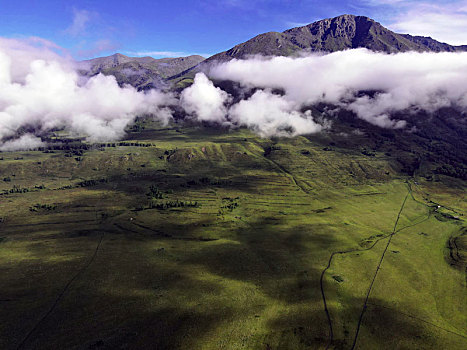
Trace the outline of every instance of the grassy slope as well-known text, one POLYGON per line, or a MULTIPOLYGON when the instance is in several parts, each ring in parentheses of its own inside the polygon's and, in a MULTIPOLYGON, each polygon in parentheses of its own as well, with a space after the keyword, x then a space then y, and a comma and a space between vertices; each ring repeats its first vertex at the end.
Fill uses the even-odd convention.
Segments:
MULTIPOLYGON (((405 179, 397 175, 397 165, 383 153, 372 157, 340 148, 324 152, 322 144, 303 138, 273 141, 260 139, 243 130, 227 133, 206 129, 184 128, 152 129, 148 126, 143 132, 130 135, 131 141, 156 143, 155 147, 114 147, 84 152, 81 162, 57 152, 4 153, 0 165, 1 177, 10 177, 12 182, 0 182, 0 191, 17 185, 32 192, 0 195, 0 249, 0 301, 2 308, 0 327, 0 348, 15 349, 28 336, 22 348, 69 348, 246 349, 302 349, 326 347, 329 329, 320 289, 320 277, 332 252, 357 248, 364 249, 381 239, 371 250, 336 255, 322 280, 333 328, 335 348, 350 348, 365 295, 408 189, 405 179), (155 202, 180 200, 200 202, 200 207, 134 210, 147 205, 149 186, 154 184, 165 194, 155 202), (75 187, 78 182, 91 179, 107 179, 91 187, 75 187), (57 205, 55 210, 28 210, 35 203, 57 205), (43 184, 46 189, 33 189, 43 184)), ((360 349, 389 348, 461 348, 465 345, 466 303, 466 272, 448 265, 446 241, 461 230, 466 209, 463 183, 445 185, 419 180, 405 206, 368 301, 357 344, 360 349), (445 218, 425 204, 430 200, 445 205, 440 211, 462 217, 460 221, 445 218)))

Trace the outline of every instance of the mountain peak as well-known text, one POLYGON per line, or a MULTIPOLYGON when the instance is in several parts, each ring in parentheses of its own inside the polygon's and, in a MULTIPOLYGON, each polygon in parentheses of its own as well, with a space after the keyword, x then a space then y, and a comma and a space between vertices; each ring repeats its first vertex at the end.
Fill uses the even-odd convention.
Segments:
POLYGON ((313 22, 307 25, 311 25, 316 24, 322 22, 343 21, 358 21, 356 20, 362 21, 377 22, 370 17, 357 15, 349 14, 344 14, 334 17, 327 18, 313 22))
POLYGON ((314 22, 304 26, 289 29, 281 33, 277 32, 270 32, 259 35, 226 51, 213 56, 205 61, 226 61, 233 58, 242 59, 252 55, 275 56, 290 56, 305 52, 332 52, 356 48, 366 48, 373 51, 391 53, 411 51, 421 52, 426 51, 437 52, 446 51, 450 52, 467 50, 467 46, 453 46, 439 42, 430 38, 412 36, 407 34, 398 34, 386 28, 378 22, 368 17, 348 14, 338 16, 314 22))

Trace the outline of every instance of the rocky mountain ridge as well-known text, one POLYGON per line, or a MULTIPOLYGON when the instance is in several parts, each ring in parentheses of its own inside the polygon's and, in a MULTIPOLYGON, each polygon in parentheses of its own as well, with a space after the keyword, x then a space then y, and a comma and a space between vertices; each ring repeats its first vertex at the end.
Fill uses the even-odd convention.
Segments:
POLYGON ((342 15, 337 17, 325 19, 303 26, 290 29, 283 32, 270 32, 259 35, 226 51, 221 52, 206 59, 200 56, 193 56, 174 58, 155 59, 151 57, 130 57, 119 54, 90 60, 83 63, 84 74, 90 76, 100 73, 115 76, 120 84, 130 84, 141 90, 156 88, 164 88, 181 89, 191 84, 195 73, 208 69, 213 62, 224 62, 234 59, 244 59, 255 55, 270 56, 291 56, 315 52, 334 52, 348 49, 365 48, 377 52, 393 53, 410 51, 423 52, 458 52, 467 51, 467 45, 455 46, 437 41, 429 37, 417 36, 396 33, 386 28, 374 20, 364 16, 342 15))

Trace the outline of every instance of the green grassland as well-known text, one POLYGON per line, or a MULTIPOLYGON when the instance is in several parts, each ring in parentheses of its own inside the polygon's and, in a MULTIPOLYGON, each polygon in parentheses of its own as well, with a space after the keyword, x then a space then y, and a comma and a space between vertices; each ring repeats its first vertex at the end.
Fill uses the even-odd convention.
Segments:
POLYGON ((174 124, 163 128, 147 121, 121 143, 94 146, 74 155, 67 150, 1 153, 0 168, 0 349, 336 349, 363 349, 465 349, 467 340, 465 182, 441 175, 435 181, 403 174, 399 155, 383 151, 362 152, 363 139, 335 134, 272 140, 261 139, 245 129, 231 131, 174 124))

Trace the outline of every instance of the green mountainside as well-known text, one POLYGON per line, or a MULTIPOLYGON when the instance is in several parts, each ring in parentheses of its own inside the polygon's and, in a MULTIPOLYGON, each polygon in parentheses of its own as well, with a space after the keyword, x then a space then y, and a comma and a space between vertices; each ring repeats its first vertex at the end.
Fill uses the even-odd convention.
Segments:
POLYGON ((205 59, 201 56, 195 55, 184 57, 155 59, 151 57, 129 57, 118 53, 111 56, 92 59, 84 62, 80 62, 80 67, 83 73, 88 76, 92 76, 101 73, 105 75, 111 75, 115 76, 119 84, 129 84, 139 89, 163 88, 166 86, 165 81, 168 78, 178 74, 198 64, 205 59))

